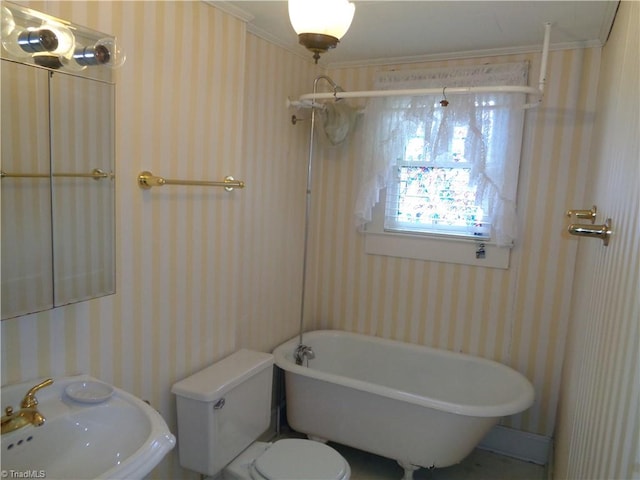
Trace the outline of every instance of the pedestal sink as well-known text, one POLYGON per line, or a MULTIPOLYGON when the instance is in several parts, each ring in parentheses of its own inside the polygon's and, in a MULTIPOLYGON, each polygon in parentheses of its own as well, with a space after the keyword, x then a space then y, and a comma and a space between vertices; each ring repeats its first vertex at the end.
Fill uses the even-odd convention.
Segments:
MULTIPOLYGON (((141 479, 152 470, 175 445, 175 438, 158 412, 141 400, 122 390, 111 387, 88 375, 55 378, 53 384, 37 392, 38 410, 45 418, 44 424, 37 427, 30 425, 2 435, 1 468, 3 478, 39 478, 68 480, 101 479, 141 479)), ((16 412, 24 395, 36 382, 2 386, 2 407, 12 406, 16 412)))

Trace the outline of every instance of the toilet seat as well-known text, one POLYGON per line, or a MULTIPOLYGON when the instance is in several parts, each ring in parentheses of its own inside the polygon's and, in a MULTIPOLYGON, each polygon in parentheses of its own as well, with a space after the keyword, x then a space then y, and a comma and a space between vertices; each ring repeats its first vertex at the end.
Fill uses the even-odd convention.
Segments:
POLYGON ((338 452, 324 444, 310 440, 298 439, 284 439, 276 442, 254 461, 250 471, 252 480, 347 480, 350 476, 350 469, 348 463, 338 452))

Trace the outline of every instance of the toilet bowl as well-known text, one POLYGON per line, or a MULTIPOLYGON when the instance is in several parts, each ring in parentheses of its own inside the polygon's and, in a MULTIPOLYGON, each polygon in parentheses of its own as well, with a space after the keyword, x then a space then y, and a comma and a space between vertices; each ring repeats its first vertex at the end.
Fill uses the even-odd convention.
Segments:
POLYGON ((273 377, 273 358, 271 354, 246 350, 240 350, 220 361, 174 384, 172 390, 177 400, 179 461, 183 467, 200 473, 211 478, 229 480, 349 480, 350 468, 346 460, 336 451, 323 443, 302 439, 284 439, 271 443, 256 442, 270 427, 273 377))
POLYGON ((338 452, 324 444, 310 440, 298 439, 283 439, 273 443, 255 442, 249 447, 224 469, 221 480, 348 480, 350 476, 350 467, 346 460, 338 452))

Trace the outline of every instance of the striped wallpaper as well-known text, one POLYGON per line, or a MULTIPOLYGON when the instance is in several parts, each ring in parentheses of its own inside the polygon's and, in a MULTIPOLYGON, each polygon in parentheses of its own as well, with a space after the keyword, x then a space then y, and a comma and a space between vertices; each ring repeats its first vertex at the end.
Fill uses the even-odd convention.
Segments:
MULTIPOLYGON (((127 62, 116 74, 116 258, 117 294, 2 322, 2 384, 84 371, 151 401, 176 433, 174 396, 169 392, 172 384, 240 347, 269 350, 298 332, 299 319, 303 224, 308 132, 293 128, 285 104, 286 96, 302 94, 318 73, 309 61, 247 34, 244 22, 202 2, 29 2, 29 6, 119 37, 127 54, 127 62), (141 191, 135 179, 143 169, 168 178, 221 180, 226 174, 245 181, 247 188, 228 193, 222 189, 170 186, 141 191)), ((176 450, 154 472, 156 478, 198 478, 179 468, 176 450)))
POLYGON ((598 94, 598 115, 595 128, 589 188, 585 193, 585 205, 597 204, 599 211, 597 224, 609 217, 613 220, 613 236, 608 247, 604 248, 600 242, 586 239, 580 240, 568 343, 556 444, 555 479, 639 479, 640 474, 640 193, 638 186, 640 175, 639 153, 640 111, 640 58, 637 53, 640 42, 640 4, 636 2, 622 2, 611 37, 603 50, 601 78, 598 94))
MULTIPOLYGON (((118 36, 127 50, 127 63, 116 73, 117 238, 116 295, 2 322, 2 383, 84 371, 151 401, 175 432, 175 403, 169 389, 174 382, 242 346, 267 351, 298 332, 300 306, 308 121, 292 126, 284 100, 310 91, 316 74, 328 73, 347 90, 368 89, 376 67, 321 70, 309 61, 247 33, 244 22, 202 2, 47 2, 29 2, 33 7, 118 36), (165 177, 219 179, 229 174, 246 182, 247 188, 229 194, 221 190, 171 186, 141 192, 134 179, 144 169, 165 177)), ((537 401, 527 413, 507 420, 505 425, 548 436, 553 435, 571 302, 574 269, 579 241, 564 234, 566 208, 584 208, 586 169, 594 118, 600 49, 553 51, 549 60, 547 95, 541 107, 527 113, 519 192, 522 238, 513 250, 508 271, 364 255, 362 236, 351 227, 356 178, 357 135, 341 148, 316 143, 305 323, 306 328, 339 328, 478 354, 504 362, 523 372, 535 384, 537 401)), ((530 60, 530 78, 538 78, 539 54, 522 55, 391 67, 407 69, 438 65, 530 60)), ((174 451, 153 474, 158 478, 197 478, 180 468, 174 451)))
MULTIPOLYGON (((527 112, 519 186, 518 209, 521 221, 520 238, 512 252, 509 270, 501 270, 370 255, 364 253, 363 236, 354 230, 352 213, 357 179, 357 135, 348 146, 319 148, 317 155, 313 234, 312 299, 308 310, 309 320, 315 327, 344 329, 480 355, 506 363, 524 373, 534 384, 536 391, 535 405, 524 414, 505 420, 507 426, 549 436, 553 433, 568 317, 577 242, 563 234, 566 222, 564 211, 581 203, 586 171, 582 166, 589 151, 600 53, 598 49, 551 51, 548 67, 548 83, 542 106, 527 112)), ((539 78, 540 54, 528 54, 499 57, 393 66, 404 69, 492 62, 530 61, 530 80, 539 78)), ((374 73, 380 66, 330 70, 329 75, 346 90, 363 90, 371 88, 374 73)))

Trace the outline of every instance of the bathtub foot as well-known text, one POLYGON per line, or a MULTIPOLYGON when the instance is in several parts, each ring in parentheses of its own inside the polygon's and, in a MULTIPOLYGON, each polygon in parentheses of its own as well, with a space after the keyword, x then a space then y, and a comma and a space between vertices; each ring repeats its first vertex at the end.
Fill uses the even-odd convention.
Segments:
POLYGON ((325 444, 329 441, 328 440, 323 438, 312 435, 307 435, 308 439, 314 441, 325 444))
POLYGON ((405 462, 398 460, 397 462, 404 470, 404 475, 401 480, 413 480, 413 472, 421 468, 420 466, 415 465, 405 462))

